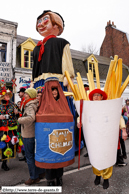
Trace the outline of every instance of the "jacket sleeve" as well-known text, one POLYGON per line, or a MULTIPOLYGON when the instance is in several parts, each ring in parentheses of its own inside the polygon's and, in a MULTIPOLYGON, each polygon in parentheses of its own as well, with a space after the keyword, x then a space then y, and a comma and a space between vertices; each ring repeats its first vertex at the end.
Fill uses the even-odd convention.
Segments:
POLYGON ((71 78, 74 78, 75 74, 74 75, 74 70, 72 60, 71 54, 69 46, 69 44, 68 44, 64 47, 63 51, 62 62, 62 72, 65 77, 65 71, 67 70, 68 71, 71 78))
POLYGON ((125 123, 125 122, 122 116, 121 115, 120 122, 119 126, 121 130, 124 128, 126 128, 125 123))
POLYGON ((35 120, 35 111, 33 107, 32 106, 28 106, 30 107, 27 107, 27 111, 26 111, 25 115, 24 115, 18 119, 19 124, 23 124, 22 125, 31 123, 32 121, 32 124, 35 120))

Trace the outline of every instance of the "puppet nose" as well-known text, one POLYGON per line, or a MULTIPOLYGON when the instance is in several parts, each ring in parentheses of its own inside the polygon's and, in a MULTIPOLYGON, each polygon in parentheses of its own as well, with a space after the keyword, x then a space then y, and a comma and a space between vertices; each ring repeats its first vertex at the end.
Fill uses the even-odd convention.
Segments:
POLYGON ((42 22, 41 22, 36 26, 40 27, 42 24, 42 22))

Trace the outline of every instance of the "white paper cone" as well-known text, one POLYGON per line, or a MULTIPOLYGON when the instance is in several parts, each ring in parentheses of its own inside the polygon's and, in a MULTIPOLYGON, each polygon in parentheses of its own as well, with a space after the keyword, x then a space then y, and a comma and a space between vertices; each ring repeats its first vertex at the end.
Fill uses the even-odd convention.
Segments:
MULTIPOLYGON (((88 151, 90 161, 92 165, 93 166, 99 170, 102 170, 112 166, 116 163, 117 150, 119 133, 119 124, 121 115, 122 107, 122 98, 117 99, 101 101, 83 101, 83 110, 82 117, 83 131, 86 144, 88 151)), ((78 112, 79 115, 80 113, 80 101, 75 101, 75 105, 78 112)))

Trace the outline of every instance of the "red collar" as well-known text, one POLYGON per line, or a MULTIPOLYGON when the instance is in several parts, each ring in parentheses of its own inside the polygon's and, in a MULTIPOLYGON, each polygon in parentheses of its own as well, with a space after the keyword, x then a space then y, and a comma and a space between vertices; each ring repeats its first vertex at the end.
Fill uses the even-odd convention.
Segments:
POLYGON ((56 36, 55 35, 50 35, 44 38, 43 41, 40 41, 38 42, 37 46, 40 46, 39 57, 38 57, 38 61, 40 62, 42 58, 42 54, 44 53, 44 45, 47 42, 48 39, 50 39, 50 38, 56 38, 56 36), (41 46, 40 45, 41 45, 41 46))
POLYGON ((37 98, 31 98, 27 100, 24 102, 24 109, 25 107, 25 106, 28 102, 33 100, 37 98))

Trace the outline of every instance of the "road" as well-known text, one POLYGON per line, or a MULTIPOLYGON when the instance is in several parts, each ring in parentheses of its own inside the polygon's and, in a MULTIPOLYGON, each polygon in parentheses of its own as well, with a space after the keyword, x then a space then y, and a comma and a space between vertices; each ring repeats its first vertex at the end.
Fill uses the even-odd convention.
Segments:
MULTIPOLYGON (((62 191, 63 194, 129 194, 129 138, 126 142, 127 156, 128 158, 124 161, 128 163, 128 165, 124 167, 122 167, 114 166, 113 170, 113 174, 111 178, 110 179, 110 187, 106 190, 104 190, 102 186, 103 181, 101 178, 101 184, 97 186, 94 185, 94 183, 95 175, 93 174, 91 166, 88 158, 83 157, 86 151, 85 148, 82 149, 81 154, 81 166, 80 170, 77 169, 78 163, 78 156, 75 157, 75 163, 72 165, 68 167, 64 168, 63 184, 62 191)), ((10 171, 5 172, 1 168, 0 171, 0 186, 14 186, 16 185, 21 186, 25 186, 23 182, 29 178, 28 168, 27 165, 24 161, 20 162, 17 157, 16 159, 9 160, 8 166, 10 167, 10 171)), ((44 179, 34 186, 46 186, 46 179, 44 179)))

